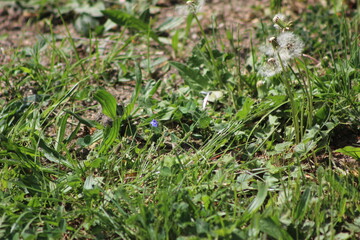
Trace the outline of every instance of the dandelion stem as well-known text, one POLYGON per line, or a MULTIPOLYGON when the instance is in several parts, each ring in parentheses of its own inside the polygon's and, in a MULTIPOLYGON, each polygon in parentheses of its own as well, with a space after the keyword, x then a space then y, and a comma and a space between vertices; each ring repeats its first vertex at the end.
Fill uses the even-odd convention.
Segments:
MULTIPOLYGON (((295 140, 296 144, 300 143, 300 138, 301 140, 300 133, 300 129, 298 119, 297 111, 297 107, 295 102, 294 97, 289 81, 287 79, 283 79, 280 75, 280 78, 284 84, 286 88, 286 91, 290 101, 291 108, 292 114, 292 118, 295 134, 295 140)), ((285 67, 280 57, 279 53, 277 53, 282 69, 283 67, 283 72, 287 72, 285 70, 285 67)))

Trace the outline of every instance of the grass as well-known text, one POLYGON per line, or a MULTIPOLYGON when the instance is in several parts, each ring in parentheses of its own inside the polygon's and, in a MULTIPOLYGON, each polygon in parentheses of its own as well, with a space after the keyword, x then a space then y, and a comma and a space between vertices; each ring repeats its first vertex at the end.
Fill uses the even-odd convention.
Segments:
MULTIPOLYGON (((79 5, 71 12, 67 12, 73 0, 59 2, 49 1, 36 2, 26 1, 20 6, 35 14, 35 19, 30 18, 29 25, 43 23, 45 30, 30 47, 18 46, 3 51, 10 57, 0 67, 1 88, 0 101, 0 238, 5 239, 356 239, 360 238, 359 147, 359 87, 360 71, 359 13, 349 5, 339 6, 338 1, 328 1, 327 5, 308 5, 300 15, 282 5, 282 1, 271 1, 271 8, 292 13, 293 31, 305 42, 304 57, 299 56, 282 65, 281 73, 265 77, 259 74, 267 59, 259 49, 266 39, 279 33, 272 25, 272 16, 264 14, 270 9, 260 7, 252 10, 262 23, 254 27, 250 46, 245 45, 246 36, 241 36, 237 30, 202 27, 201 14, 194 12, 185 17, 172 17, 165 20, 149 12, 156 5, 136 5, 137 1, 128 1, 121 6, 115 3, 79 5), (196 41, 190 39, 191 29, 200 28, 196 41), (79 37, 73 32, 72 19, 83 36, 79 37)), ((212 26, 218 26, 218 20, 214 18, 212 26)))

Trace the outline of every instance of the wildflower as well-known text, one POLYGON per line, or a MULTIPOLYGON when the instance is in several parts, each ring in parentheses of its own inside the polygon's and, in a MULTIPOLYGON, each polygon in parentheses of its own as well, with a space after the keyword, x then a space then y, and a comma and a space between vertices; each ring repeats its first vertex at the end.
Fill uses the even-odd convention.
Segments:
POLYGON ((190 0, 186 2, 186 5, 181 5, 176 7, 176 9, 179 15, 186 16, 190 14, 195 14, 199 12, 203 8, 205 1, 203 0, 190 0))
POLYGON ((189 12, 190 12, 194 14, 195 14, 201 10, 204 5, 204 0, 190 0, 186 2, 186 4, 188 7, 189 12))
POLYGON ((282 29, 286 28, 285 19, 286 19, 285 15, 281 14, 276 14, 273 19, 274 27, 277 29, 282 29))
POLYGON ((151 126, 154 127, 158 127, 159 126, 158 121, 157 122, 154 118, 150 123, 151 126))

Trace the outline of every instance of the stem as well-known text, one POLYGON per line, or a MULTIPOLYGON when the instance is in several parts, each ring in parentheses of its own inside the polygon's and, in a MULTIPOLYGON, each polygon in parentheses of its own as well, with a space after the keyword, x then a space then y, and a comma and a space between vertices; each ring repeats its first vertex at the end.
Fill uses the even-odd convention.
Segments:
MULTIPOLYGON (((296 109, 297 107, 295 103, 295 102, 292 90, 289 82, 287 79, 283 79, 280 74, 280 78, 281 80, 284 84, 286 88, 286 91, 289 98, 291 107, 292 115, 292 119, 295 132, 295 142, 296 144, 300 143, 300 138, 301 140, 300 134, 300 130, 297 113, 296 109)), ((283 72, 287 72, 285 70, 285 66, 284 66, 279 54, 280 53, 277 53, 283 72)))
POLYGON ((307 81, 307 86, 305 86, 306 92, 307 92, 308 102, 309 111, 308 116, 308 125, 306 126, 311 127, 313 124, 313 106, 312 85, 310 79, 310 77, 308 69, 305 64, 306 75, 307 81))
POLYGON ((307 58, 311 60, 316 64, 319 64, 320 62, 320 61, 311 56, 306 54, 302 54, 302 58, 303 57, 307 58))

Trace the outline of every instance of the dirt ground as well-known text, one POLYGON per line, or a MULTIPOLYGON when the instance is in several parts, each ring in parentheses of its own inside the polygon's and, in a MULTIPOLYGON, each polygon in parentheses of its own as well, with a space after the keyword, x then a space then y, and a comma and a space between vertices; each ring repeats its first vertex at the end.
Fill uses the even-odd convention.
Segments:
MULTIPOLYGON (((0 65, 9 62, 10 54, 15 49, 26 46, 31 46, 36 42, 39 35, 49 33, 49 28, 46 19, 51 19, 54 29, 54 33, 66 36, 66 31, 59 17, 48 17, 52 14, 56 14, 56 9, 42 9, 22 8, 13 3, 0 2, 0 48, 1 52, 0 65)), ((212 17, 216 16, 219 30, 225 27, 235 27, 242 33, 249 31, 263 18, 270 17, 269 6, 269 0, 258 0, 254 1, 238 0, 210 0, 205 3, 203 8, 199 11, 199 17, 205 27, 210 27, 212 17)), ((157 10, 155 13, 160 21, 168 17, 179 14, 176 8, 183 1, 169 0, 159 0, 157 4, 157 10)), ((75 20, 76 14, 69 16, 65 16, 70 31, 74 39, 82 39, 78 33, 74 29, 71 23, 75 20)), ((296 13, 305 10, 306 5, 302 3, 291 3, 289 7, 290 12, 294 13, 293 9, 296 9, 296 13)))

